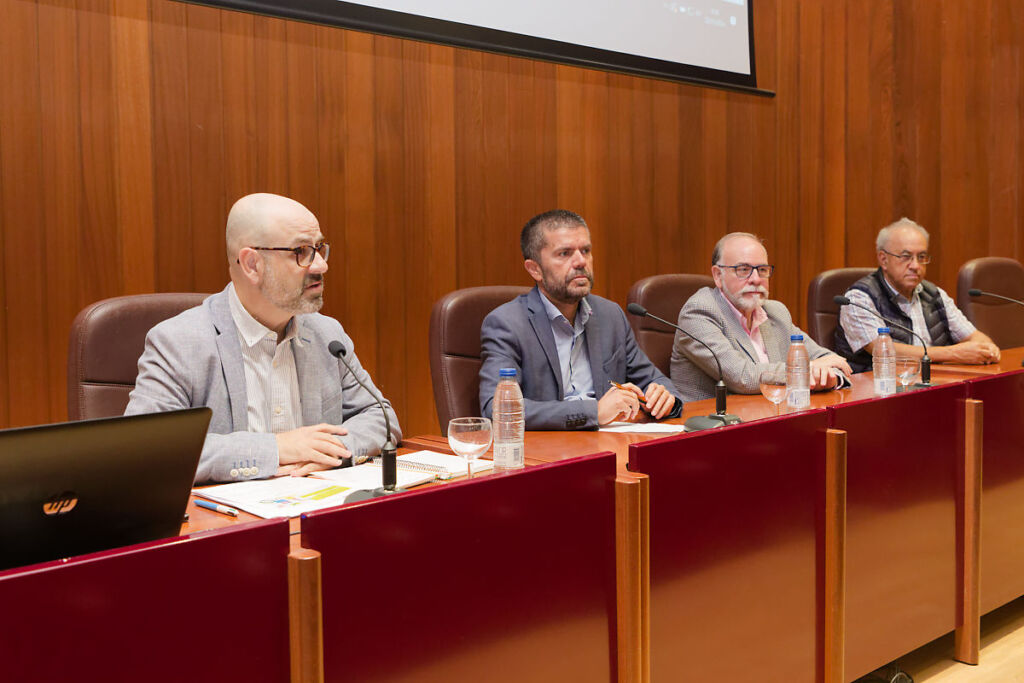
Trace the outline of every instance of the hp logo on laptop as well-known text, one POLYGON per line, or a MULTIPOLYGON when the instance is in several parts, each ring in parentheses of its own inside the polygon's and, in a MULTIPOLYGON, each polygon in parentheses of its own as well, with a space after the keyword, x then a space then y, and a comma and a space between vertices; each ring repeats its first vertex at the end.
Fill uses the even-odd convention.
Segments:
POLYGON ((62 515, 67 513, 74 509, 78 502, 78 496, 73 492, 67 491, 60 494, 53 496, 43 503, 43 510, 45 515, 50 516, 62 515))

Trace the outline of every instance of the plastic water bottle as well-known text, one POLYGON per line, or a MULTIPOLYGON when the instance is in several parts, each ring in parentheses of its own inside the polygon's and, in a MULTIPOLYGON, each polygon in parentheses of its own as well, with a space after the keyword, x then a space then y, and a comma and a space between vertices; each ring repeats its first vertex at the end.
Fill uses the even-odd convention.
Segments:
POLYGON ((525 464, 524 457, 524 440, 525 420, 523 395, 516 378, 518 372, 513 368, 502 368, 499 372, 499 381, 496 389, 492 412, 493 420, 494 467, 496 471, 509 471, 523 468, 525 464))
POLYGON ((896 383, 895 350, 893 341, 890 335, 890 327, 878 328, 878 336, 874 344, 872 353, 873 361, 874 392, 876 396, 889 396, 896 393, 896 383))
POLYGON ((791 344, 787 355, 786 378, 786 397, 789 408, 795 410, 801 410, 809 408, 810 404, 809 375, 809 356, 804 341, 803 335, 791 335, 791 344))

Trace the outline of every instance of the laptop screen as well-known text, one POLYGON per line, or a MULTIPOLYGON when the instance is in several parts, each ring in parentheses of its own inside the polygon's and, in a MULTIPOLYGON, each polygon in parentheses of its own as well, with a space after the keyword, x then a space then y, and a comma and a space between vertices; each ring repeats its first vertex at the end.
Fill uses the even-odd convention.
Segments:
POLYGON ((0 430, 0 570, 178 535, 211 416, 210 408, 201 407, 153 414, 115 417, 13 429, 0 430))

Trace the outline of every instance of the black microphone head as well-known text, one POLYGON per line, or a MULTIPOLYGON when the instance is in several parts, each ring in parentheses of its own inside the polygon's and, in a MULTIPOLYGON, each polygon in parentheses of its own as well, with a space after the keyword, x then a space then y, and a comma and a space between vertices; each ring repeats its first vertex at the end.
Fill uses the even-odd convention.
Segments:
POLYGON ((842 295, 837 295, 833 297, 833 302, 841 306, 850 304, 850 299, 842 295))
POLYGON ((627 309, 631 314, 643 317, 648 315, 647 309, 638 303, 633 302, 628 304, 627 309))
POLYGON ((339 341, 336 340, 329 343, 328 348, 329 352, 336 357, 342 357, 346 355, 347 351, 344 345, 339 341))
POLYGON ((979 289, 973 288, 968 290, 968 292, 969 296, 973 297, 977 297, 982 295, 984 293, 979 289))

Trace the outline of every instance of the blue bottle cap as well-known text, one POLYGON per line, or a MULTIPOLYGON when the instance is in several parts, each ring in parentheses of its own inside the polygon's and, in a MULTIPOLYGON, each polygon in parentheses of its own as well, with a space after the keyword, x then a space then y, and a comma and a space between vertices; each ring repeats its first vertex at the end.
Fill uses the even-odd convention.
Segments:
POLYGON ((517 370, 514 368, 501 368, 499 371, 499 377, 513 377, 513 378, 517 376, 517 370))
POLYGON ((891 334, 891 331, 889 327, 881 327, 877 329, 878 334, 891 334))
POLYGON ((799 334, 795 334, 790 336, 791 342, 803 342, 804 340, 804 336, 799 334))

